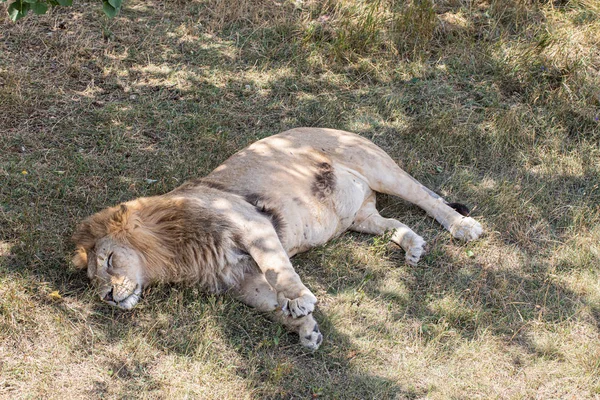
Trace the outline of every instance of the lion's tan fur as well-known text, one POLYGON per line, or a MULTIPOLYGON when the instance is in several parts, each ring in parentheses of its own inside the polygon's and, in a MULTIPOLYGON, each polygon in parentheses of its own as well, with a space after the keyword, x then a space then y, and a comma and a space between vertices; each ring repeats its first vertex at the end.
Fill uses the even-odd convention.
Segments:
POLYGON ((206 289, 217 292, 235 284, 241 280, 246 269, 232 264, 241 260, 234 253, 238 234, 233 226, 207 209, 186 198, 165 195, 146 198, 140 198, 116 207, 111 207, 91 216, 82 223, 73 238, 78 245, 73 263, 82 269, 88 262, 87 255, 91 253, 97 240, 107 235, 117 242, 137 249, 144 262, 146 277, 153 282, 182 282, 201 285, 206 289))

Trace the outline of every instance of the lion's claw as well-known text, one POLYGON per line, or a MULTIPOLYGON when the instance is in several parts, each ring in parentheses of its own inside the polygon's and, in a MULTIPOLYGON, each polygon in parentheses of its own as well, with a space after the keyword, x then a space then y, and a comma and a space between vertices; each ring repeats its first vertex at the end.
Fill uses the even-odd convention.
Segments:
POLYGON ((280 308, 284 315, 293 317, 294 318, 298 318, 309 314, 313 312, 317 301, 316 297, 311 293, 309 293, 294 299, 290 299, 286 297, 283 293, 279 293, 278 297, 279 297, 280 308))

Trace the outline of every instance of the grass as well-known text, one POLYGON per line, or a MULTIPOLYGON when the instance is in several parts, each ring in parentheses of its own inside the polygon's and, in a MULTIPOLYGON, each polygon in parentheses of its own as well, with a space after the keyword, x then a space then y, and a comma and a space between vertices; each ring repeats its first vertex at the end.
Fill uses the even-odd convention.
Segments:
POLYGON ((13 23, 2 13, 0 39, 0 398, 411 398, 597 398, 600 394, 600 227, 600 73, 600 7, 592 0, 551 1, 381 0, 275 1, 267 0, 129 1, 115 20, 106 19, 93 1, 13 23), (255 140, 295 126, 322 126, 356 131, 381 145, 412 175, 451 200, 468 203, 488 234, 469 245, 457 242, 415 207, 384 195, 378 199, 383 214, 399 218, 427 239, 430 251, 415 268, 403 264, 403 254, 387 246, 385 239, 351 233, 293 259, 301 276, 321 300, 317 314, 326 343, 314 355, 302 351, 295 338, 260 314, 229 298, 205 295, 193 287, 163 286, 150 289, 138 309, 124 313, 99 303, 83 274, 70 266, 70 236, 78 221, 97 210, 137 196, 164 193, 189 178, 204 175, 231 154, 255 140))

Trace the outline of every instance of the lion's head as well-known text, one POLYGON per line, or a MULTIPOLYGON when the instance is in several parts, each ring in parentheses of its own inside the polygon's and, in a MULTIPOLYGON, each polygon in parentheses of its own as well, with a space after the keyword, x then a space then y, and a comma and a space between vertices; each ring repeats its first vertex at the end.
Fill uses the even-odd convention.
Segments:
POLYGON ((138 204, 122 205, 116 207, 108 208, 86 219, 79 227, 73 237, 77 247, 73 263, 79 268, 87 268, 88 277, 93 283, 101 299, 105 302, 123 309, 131 309, 139 302, 142 290, 149 282, 146 266, 147 262, 139 250, 132 244, 128 234, 132 210, 138 204))
POLYGON ((220 291, 236 283, 243 272, 229 267, 239 262, 240 253, 234 251, 236 234, 222 217, 217 217, 210 209, 181 197, 158 196, 138 199, 100 211, 86 219, 79 225, 73 237, 76 247, 73 263, 79 268, 87 268, 88 276, 97 288, 99 296, 103 301, 124 309, 131 309, 139 302, 142 291, 147 285, 157 282, 176 282, 199 283, 210 291, 220 291))
POLYGON ((88 257, 87 269, 89 277, 95 285, 101 299, 109 304, 125 309, 131 309, 139 302, 143 287, 148 283, 145 275, 143 261, 137 251, 126 245, 122 244, 107 236, 97 241, 92 257, 88 257))

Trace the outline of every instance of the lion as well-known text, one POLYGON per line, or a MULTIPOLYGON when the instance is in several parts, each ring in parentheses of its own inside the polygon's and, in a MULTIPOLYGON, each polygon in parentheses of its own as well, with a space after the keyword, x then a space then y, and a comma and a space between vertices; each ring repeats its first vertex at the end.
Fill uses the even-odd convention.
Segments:
POLYGON ((424 251, 425 240, 397 219, 381 217, 376 208, 376 191, 397 196, 422 208, 456 238, 468 241, 476 239, 483 233, 480 223, 468 216, 468 209, 459 203, 449 203, 405 172, 379 147, 364 137, 345 131, 320 128, 296 128, 258 141, 235 154, 205 177, 189 181, 164 195, 139 198, 101 211, 85 219, 78 227, 73 237, 76 247, 73 264, 81 269, 85 268, 102 301, 122 309, 131 309, 139 302, 144 288, 154 283, 179 282, 198 285, 212 293, 228 292, 241 301, 271 316, 289 330, 298 334, 302 345, 311 350, 319 349, 323 337, 313 316, 317 298, 304 284, 290 261, 292 256, 324 243, 348 230, 376 235, 391 231, 391 241, 403 249, 407 264, 416 265, 424 251))

